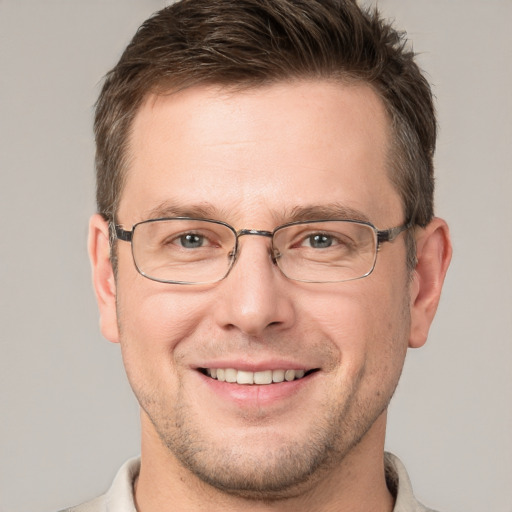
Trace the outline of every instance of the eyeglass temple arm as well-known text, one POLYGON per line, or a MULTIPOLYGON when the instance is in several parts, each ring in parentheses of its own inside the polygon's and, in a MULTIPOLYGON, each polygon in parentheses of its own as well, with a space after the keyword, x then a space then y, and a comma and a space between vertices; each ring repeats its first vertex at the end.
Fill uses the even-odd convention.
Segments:
POLYGON ((118 225, 114 225, 114 231, 117 239, 129 242, 133 241, 132 240, 133 231, 129 231, 125 230, 120 226, 118 225))
POLYGON ((401 233, 411 228, 413 224, 411 220, 403 225, 388 229, 389 230, 383 230, 377 231, 377 239, 378 245, 385 242, 391 242, 401 233))

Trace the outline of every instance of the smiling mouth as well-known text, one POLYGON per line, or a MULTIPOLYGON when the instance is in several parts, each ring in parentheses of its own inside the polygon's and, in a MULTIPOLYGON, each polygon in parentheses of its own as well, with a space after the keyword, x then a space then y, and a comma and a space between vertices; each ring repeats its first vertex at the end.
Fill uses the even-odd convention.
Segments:
POLYGON ((301 379, 319 370, 317 369, 307 370, 297 369, 287 369, 267 370, 254 372, 241 370, 237 370, 232 368, 200 368, 199 371, 205 375, 220 382, 235 383, 243 385, 266 385, 285 382, 290 382, 301 379))

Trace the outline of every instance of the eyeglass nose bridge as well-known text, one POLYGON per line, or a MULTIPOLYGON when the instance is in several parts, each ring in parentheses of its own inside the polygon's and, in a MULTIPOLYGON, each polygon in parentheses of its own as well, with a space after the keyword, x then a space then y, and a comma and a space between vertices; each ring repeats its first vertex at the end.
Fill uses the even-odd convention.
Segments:
MULTIPOLYGON (((247 229, 242 229, 236 232, 236 243, 232 257, 232 263, 228 272, 229 273, 235 264, 238 259, 240 251, 239 238, 243 236, 250 235, 258 236, 270 238, 273 243, 273 239, 274 233, 270 231, 265 230, 247 229)), ((277 265, 277 260, 280 255, 274 248, 272 243, 270 250, 270 254, 271 260, 274 265, 277 265)))
POLYGON ((237 234, 237 238, 247 235, 253 235, 267 237, 271 238, 273 237, 273 233, 269 231, 262 230, 248 229, 244 229, 237 231, 236 236, 237 234))

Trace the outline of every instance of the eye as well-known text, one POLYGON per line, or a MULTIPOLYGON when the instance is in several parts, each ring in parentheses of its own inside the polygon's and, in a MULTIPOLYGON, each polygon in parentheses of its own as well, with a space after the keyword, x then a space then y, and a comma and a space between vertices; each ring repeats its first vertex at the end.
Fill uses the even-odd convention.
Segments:
POLYGON ((305 245, 307 245, 313 248, 326 248, 331 246, 335 242, 332 236, 321 233, 313 234, 307 237, 304 241, 305 245))
POLYGON ((315 249, 321 249, 328 248, 334 245, 338 245, 341 241, 332 235, 325 233, 314 233, 305 237, 301 245, 315 249))
POLYGON ((181 235, 174 240, 174 244, 175 243, 186 249, 193 249, 202 247, 206 245, 207 241, 206 237, 202 235, 195 233, 187 233, 181 235))

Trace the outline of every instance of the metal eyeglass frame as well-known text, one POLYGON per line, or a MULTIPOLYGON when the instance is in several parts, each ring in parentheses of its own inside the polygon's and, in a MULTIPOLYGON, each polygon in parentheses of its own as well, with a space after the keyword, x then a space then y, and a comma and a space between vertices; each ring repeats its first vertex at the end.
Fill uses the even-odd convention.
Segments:
POLYGON ((239 238, 242 236, 251 235, 271 238, 271 260, 279 269, 286 278, 295 281, 313 283, 328 283, 343 282, 365 278, 372 273, 375 267, 378 252, 382 243, 394 241, 398 235, 412 227, 413 222, 410 220, 401 225, 384 230, 377 229, 372 223, 365 221, 350 219, 320 219, 290 222, 276 227, 273 231, 250 229, 242 229, 237 231, 234 227, 222 221, 212 219, 191 217, 164 217, 141 221, 133 225, 131 230, 126 230, 119 224, 111 224, 112 231, 117 239, 131 244, 133 262, 138 272, 143 276, 153 281, 171 284, 182 284, 189 285, 212 284, 220 281, 224 279, 228 276, 238 257, 239 251, 239 238), (231 259, 229 266, 223 276, 215 281, 201 282, 175 281, 159 279, 150 276, 144 273, 138 266, 133 251, 133 234, 138 225, 169 220, 178 220, 203 221, 224 226, 231 230, 235 237, 235 244, 233 250, 230 255, 231 259), (293 279, 286 275, 277 262, 279 255, 274 251, 273 242, 274 235, 281 229, 296 225, 307 224, 323 223, 333 221, 340 221, 365 225, 371 228, 374 232, 376 236, 376 252, 372 268, 365 274, 356 278, 339 281, 317 281, 293 279))

